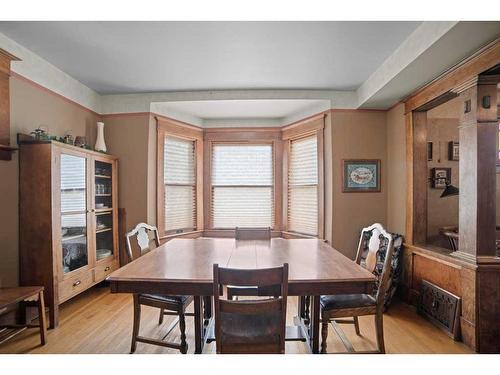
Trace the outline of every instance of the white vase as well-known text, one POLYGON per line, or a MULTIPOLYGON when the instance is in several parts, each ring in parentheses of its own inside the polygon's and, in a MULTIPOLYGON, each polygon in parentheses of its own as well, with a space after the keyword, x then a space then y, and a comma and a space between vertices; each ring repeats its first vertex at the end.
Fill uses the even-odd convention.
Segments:
POLYGON ((106 152, 107 150, 104 138, 104 123, 102 122, 97 122, 97 137, 95 145, 95 150, 98 151, 106 152))

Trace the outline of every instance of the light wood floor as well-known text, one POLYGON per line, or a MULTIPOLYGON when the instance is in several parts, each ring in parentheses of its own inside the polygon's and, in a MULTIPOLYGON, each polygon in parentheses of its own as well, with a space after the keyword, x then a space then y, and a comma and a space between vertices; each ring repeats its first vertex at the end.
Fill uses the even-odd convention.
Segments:
MULTIPOLYGON (((36 329, 27 330, 6 343, 0 346, 0 353, 129 353, 133 313, 132 308, 132 296, 124 294, 110 294, 108 288, 97 286, 74 298, 61 306, 59 328, 48 331, 48 345, 40 346, 39 335, 36 329)), ((402 302, 395 302, 384 316, 384 328, 387 353, 470 353, 469 349, 461 343, 455 342, 414 312, 412 308, 402 302)), ((356 335, 352 325, 342 325, 344 330, 356 350, 371 350, 376 347, 373 321, 372 317, 360 317, 361 336, 356 335)), ((164 324, 157 326, 159 309, 143 307, 141 326, 141 335, 161 338, 168 327, 172 317, 165 316, 164 324)), ((346 352, 344 347, 330 325, 328 341, 328 352, 346 352)), ((180 353, 171 349, 138 343, 136 353, 180 353)), ((193 318, 187 317, 188 353, 194 353, 194 337, 193 318)), ((307 353, 305 342, 286 342, 286 353, 307 353)), ((288 318, 291 323, 296 311, 297 302, 296 298, 290 297, 288 318)), ((205 346, 204 353, 215 353, 215 342, 205 346)), ((170 335, 171 339, 179 340, 177 327, 170 335)))

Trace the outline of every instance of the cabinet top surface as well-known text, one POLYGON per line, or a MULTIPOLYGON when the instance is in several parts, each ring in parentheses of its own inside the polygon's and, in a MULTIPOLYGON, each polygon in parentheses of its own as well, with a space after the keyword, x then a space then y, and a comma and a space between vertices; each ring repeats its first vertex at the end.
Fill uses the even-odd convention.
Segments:
POLYGON ((92 150, 90 150, 72 145, 56 141, 48 140, 50 141, 40 141, 34 140, 32 141, 20 141, 19 144, 20 146, 43 145, 51 145, 49 146, 65 149, 84 153, 96 156, 107 159, 116 160, 119 158, 113 155, 108 154, 92 150))

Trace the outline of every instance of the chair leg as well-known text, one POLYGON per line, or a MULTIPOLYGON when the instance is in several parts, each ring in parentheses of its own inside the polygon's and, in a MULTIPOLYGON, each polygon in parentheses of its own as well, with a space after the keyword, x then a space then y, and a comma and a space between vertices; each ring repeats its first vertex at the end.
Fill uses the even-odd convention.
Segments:
POLYGON ((139 298, 137 294, 134 294, 133 298, 134 310, 133 330, 132 334, 131 353, 134 353, 136 349, 136 339, 139 333, 140 324, 141 312, 141 307, 139 303, 139 298))
POLYGON ((322 339, 321 348, 321 352, 322 354, 326 354, 327 352, 327 347, 328 327, 328 320, 326 319, 322 319, 322 327, 321 331, 322 339))
POLYGON ((360 335, 359 320, 357 316, 353 317, 353 318, 355 329, 355 331, 358 336, 360 335))
POLYGON ((38 302, 38 311, 39 319, 40 333, 41 345, 45 345, 46 343, 47 329, 46 317, 44 300, 44 296, 43 291, 39 291, 38 302))
POLYGON ((160 326, 163 322, 164 316, 164 310, 162 307, 160 310, 159 321, 158 325, 159 324, 160 326))
POLYGON ((305 314, 304 322, 305 324, 309 324, 310 322, 310 296, 305 296, 304 298, 305 310, 304 314, 305 314))
POLYGON ((185 316, 184 311, 183 311, 179 313, 179 326, 181 334, 181 346, 180 350, 182 354, 186 354, 188 349, 188 346, 186 340, 186 336, 185 331, 186 327, 185 320, 185 316))
POLYGON ((375 316, 375 322, 377 341, 378 351, 383 354, 385 354, 384 334, 383 329, 383 314, 382 312, 378 312, 375 316))

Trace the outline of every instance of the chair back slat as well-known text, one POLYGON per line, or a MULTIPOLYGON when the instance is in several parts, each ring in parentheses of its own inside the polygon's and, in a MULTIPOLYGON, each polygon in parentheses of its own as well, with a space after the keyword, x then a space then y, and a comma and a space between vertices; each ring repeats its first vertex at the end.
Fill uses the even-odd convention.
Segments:
POLYGON ((376 223, 368 227, 362 229, 356 257, 356 262, 374 274, 377 278, 376 287, 374 291, 375 297, 377 301, 377 306, 382 308, 384 304, 385 296, 388 286, 388 282, 392 272, 392 261, 394 249, 394 243, 393 236, 384 229, 381 224, 376 223))
POLYGON ((220 268, 214 263, 214 297, 216 345, 217 353, 284 353, 285 347, 285 329, 288 288, 288 264, 276 268, 247 270, 220 268), (273 298, 231 301, 221 299, 220 291, 224 285, 253 286, 272 288, 278 294, 273 298))
POLYGON ((236 240, 271 240, 271 228, 268 227, 264 228, 242 228, 236 227, 235 232, 235 236, 236 240))
POLYGON ((264 314, 268 312, 281 311, 282 305, 282 301, 281 296, 277 298, 272 298, 264 300, 252 300, 234 301, 230 301, 220 300, 220 312, 224 313, 241 314, 264 314))
POLYGON ((219 281, 221 285, 244 286, 257 286, 261 287, 277 285, 282 283, 283 278, 282 269, 280 268, 256 269, 239 269, 219 268, 219 281))
POLYGON ((126 234, 126 243, 128 256, 130 261, 133 261, 135 258, 130 239, 135 237, 136 243, 139 250, 139 256, 141 256, 154 248, 158 247, 160 243, 158 231, 156 227, 149 225, 145 223, 138 223, 135 228, 126 234))

